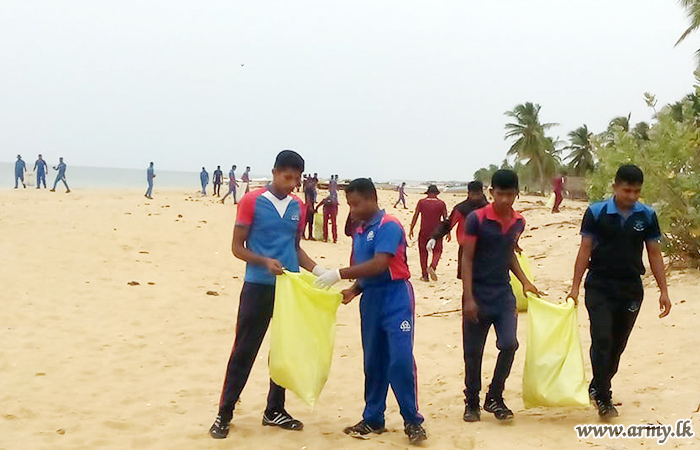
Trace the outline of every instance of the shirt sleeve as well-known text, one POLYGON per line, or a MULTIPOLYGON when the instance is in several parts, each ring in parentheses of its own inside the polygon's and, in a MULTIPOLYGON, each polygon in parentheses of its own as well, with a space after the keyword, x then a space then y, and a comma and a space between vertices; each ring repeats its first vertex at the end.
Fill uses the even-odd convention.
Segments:
POLYGON ((476 212, 471 212, 464 221, 464 225, 462 229, 457 231, 458 237, 458 241, 460 245, 462 245, 469 241, 473 241, 477 239, 479 231, 480 225, 479 219, 476 212))
POLYGON ((595 237, 597 234, 597 221, 593 213, 589 207, 586 211, 583 218, 581 226, 581 235, 588 237, 595 237))
POLYGON ((404 239, 404 232, 400 224, 392 221, 389 221, 378 227, 375 238, 375 254, 384 253, 395 255, 398 253, 399 247, 404 239))
POLYGON ((249 227, 253 224, 255 205, 257 198, 255 195, 246 194, 239 202, 237 210, 236 225, 239 226, 245 226, 249 227))
POLYGON ((647 228, 646 237, 646 241, 659 241, 661 238, 661 233, 657 215, 655 211, 652 211, 650 217, 650 222, 647 228))

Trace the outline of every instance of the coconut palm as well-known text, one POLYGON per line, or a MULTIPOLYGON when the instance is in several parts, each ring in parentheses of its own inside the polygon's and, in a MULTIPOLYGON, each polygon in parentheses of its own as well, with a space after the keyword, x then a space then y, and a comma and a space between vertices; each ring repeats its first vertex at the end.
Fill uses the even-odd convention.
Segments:
POLYGON ((508 156, 514 156, 516 161, 525 162, 529 172, 538 174, 538 179, 543 193, 550 179, 556 169, 556 164, 552 165, 552 157, 556 162, 556 147, 553 140, 546 137, 545 131, 557 125, 556 123, 540 123, 539 114, 541 109, 541 105, 528 102, 517 106, 511 111, 507 111, 505 115, 516 120, 505 125, 505 140, 511 139, 515 140, 508 152, 508 156))
MULTIPOLYGON (((687 15, 690 21, 690 25, 683 33, 675 44, 677 46, 687 38, 691 34, 700 28, 700 0, 678 0, 682 7, 686 9, 687 15)), ((700 50, 696 50, 696 57, 699 63, 700 61, 700 50)))
POLYGON ((588 128, 585 124, 569 133, 570 143, 566 148, 569 152, 566 158, 570 168, 576 176, 582 176, 593 170, 595 166, 593 150, 591 140, 593 134, 588 128))

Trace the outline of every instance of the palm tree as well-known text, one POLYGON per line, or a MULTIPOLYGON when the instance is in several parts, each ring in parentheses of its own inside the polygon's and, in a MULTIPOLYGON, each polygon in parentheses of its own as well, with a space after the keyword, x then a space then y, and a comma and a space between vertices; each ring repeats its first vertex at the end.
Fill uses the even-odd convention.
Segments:
POLYGON ((556 158, 556 147, 553 141, 545 136, 545 131, 557 125, 556 123, 540 123, 539 114, 541 105, 528 102, 517 106, 511 111, 507 111, 505 115, 516 120, 505 125, 505 139, 516 139, 508 151, 508 156, 514 156, 516 161, 527 161, 525 166, 538 175, 542 193, 546 188, 548 179, 552 176, 556 168, 556 163, 552 169, 552 158, 556 158))
POLYGON ((638 141, 649 141, 649 135, 648 135, 650 128, 649 124, 645 122, 639 122, 633 127, 632 133, 638 141))
MULTIPOLYGON (((700 0, 678 0, 682 7, 686 9, 687 16, 690 20, 690 26, 685 30, 676 43, 675 46, 677 46, 687 38, 691 34, 700 28, 700 0)), ((696 57, 700 63, 700 50, 696 50, 696 57)))
POLYGON ((589 131, 586 124, 570 132, 568 135, 570 139, 570 145, 565 148, 570 152, 565 159, 569 161, 569 166, 576 176, 582 176, 593 170, 595 166, 593 150, 591 140, 593 133, 589 131))

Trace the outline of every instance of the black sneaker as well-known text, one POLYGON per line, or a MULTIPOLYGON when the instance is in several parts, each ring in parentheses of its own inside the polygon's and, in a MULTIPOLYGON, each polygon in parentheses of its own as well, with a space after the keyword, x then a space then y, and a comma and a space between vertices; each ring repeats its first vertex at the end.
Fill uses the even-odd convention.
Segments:
POLYGON ((350 435, 359 435, 363 436, 372 433, 376 434, 380 434, 386 431, 385 426, 376 427, 372 427, 370 424, 363 420, 362 420, 353 426, 344 428, 344 433, 350 435))
POLYGON ((223 439, 227 437, 229 433, 230 427, 230 419, 226 420, 220 413, 216 419, 214 423, 209 430, 209 434, 212 438, 217 439, 223 439))
POLYGON ((410 445, 416 445, 426 440, 427 440, 427 434, 424 428, 419 424, 407 424, 405 427, 405 433, 408 437, 410 445))
POLYGON ((589 392, 589 398, 591 401, 591 402, 595 404, 598 394, 597 390, 593 385, 589 385, 588 394, 589 392))
POLYGON ((513 419, 514 415, 512 411, 506 406, 502 397, 495 397, 487 394, 484 405, 484 410, 494 414, 496 419, 500 421, 509 421, 513 419))
POLYGON ((611 399, 597 399, 596 403, 598 410, 599 417, 603 420, 607 421, 613 418, 618 417, 619 413, 613 404, 611 399))
POLYGON ((301 431, 303 428, 303 423, 300 421, 295 419, 288 413, 284 410, 278 411, 265 412, 263 416, 262 423, 263 426, 275 426, 286 430, 301 431))
POLYGON ((479 398, 478 397, 471 399, 467 399, 463 419, 466 422, 476 422, 480 421, 480 411, 479 398))

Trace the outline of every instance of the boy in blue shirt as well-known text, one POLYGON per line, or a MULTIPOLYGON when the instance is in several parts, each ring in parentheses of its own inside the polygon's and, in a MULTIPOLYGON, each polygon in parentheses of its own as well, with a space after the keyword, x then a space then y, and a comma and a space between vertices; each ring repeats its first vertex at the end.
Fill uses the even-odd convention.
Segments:
MULTIPOLYGON (((290 150, 285 150, 277 155, 273 171, 273 182, 266 187, 252 191, 244 196, 239 203, 233 237, 232 251, 235 257, 247 262, 245 280, 241 293, 237 319, 235 343, 230 357, 221 396, 218 416, 208 432, 213 439, 227 438, 234 408, 246 383, 272 316, 274 303, 276 275, 282 274, 284 270, 298 273, 301 266, 318 276, 326 272, 312 260, 299 245, 304 222, 304 209, 301 200, 292 193, 299 183, 304 167, 304 159, 298 154, 290 150)), ((303 424, 284 410, 285 390, 270 380, 270 389, 262 421, 263 425, 298 431, 303 430, 303 424)))
POLYGON ((618 413, 612 401, 611 382, 618 369, 621 355, 625 348, 640 309, 644 293, 641 277, 645 272, 641 256, 646 245, 650 266, 660 291, 660 318, 667 316, 671 308, 660 245, 661 234, 657 216, 652 208, 638 202, 643 184, 643 172, 635 165, 621 165, 617 172, 613 188, 614 196, 607 200, 590 205, 583 218, 581 229, 582 240, 576 261, 571 291, 568 296, 577 302, 583 275, 588 268, 588 273, 585 283, 585 302, 590 318, 591 349, 590 354, 593 376, 589 389, 589 395, 596 404, 600 418, 606 420, 617 417, 618 413))
POLYGON ((346 189, 347 200, 353 220, 358 221, 359 226, 353 233, 353 250, 351 267, 329 271, 317 278, 316 285, 322 288, 330 287, 341 279, 352 279, 357 280, 352 287, 343 291, 343 303, 348 304, 357 295, 362 294, 360 304, 362 341, 364 354, 365 389, 365 407, 362 420, 355 425, 344 429, 345 434, 356 435, 378 434, 385 431, 385 419, 386 399, 389 386, 393 388, 404 422, 404 430, 411 444, 417 444, 427 439, 427 435, 422 426, 424 418, 418 411, 417 394, 417 373, 413 352, 415 302, 406 255, 406 238, 404 230, 399 220, 379 209, 376 191, 371 179, 361 178, 351 182, 346 189))
POLYGON ((506 380, 509 375, 517 348, 517 314, 516 301, 510 283, 509 270, 513 272, 522 284, 524 292, 539 293, 537 289, 527 278, 520 267, 515 254, 519 238, 525 227, 525 219, 512 208, 519 191, 517 174, 510 170, 498 170, 492 177, 490 192, 494 202, 472 212, 467 216, 464 228, 458 234, 459 243, 463 246, 462 278, 463 286, 463 341, 465 368, 465 412, 463 418, 466 422, 480 421, 479 393, 481 388, 481 372, 484 347, 491 325, 495 328, 499 353, 491 384, 484 403, 484 409, 494 414, 497 420, 505 421, 513 419, 513 412, 504 404, 503 395, 506 380))

